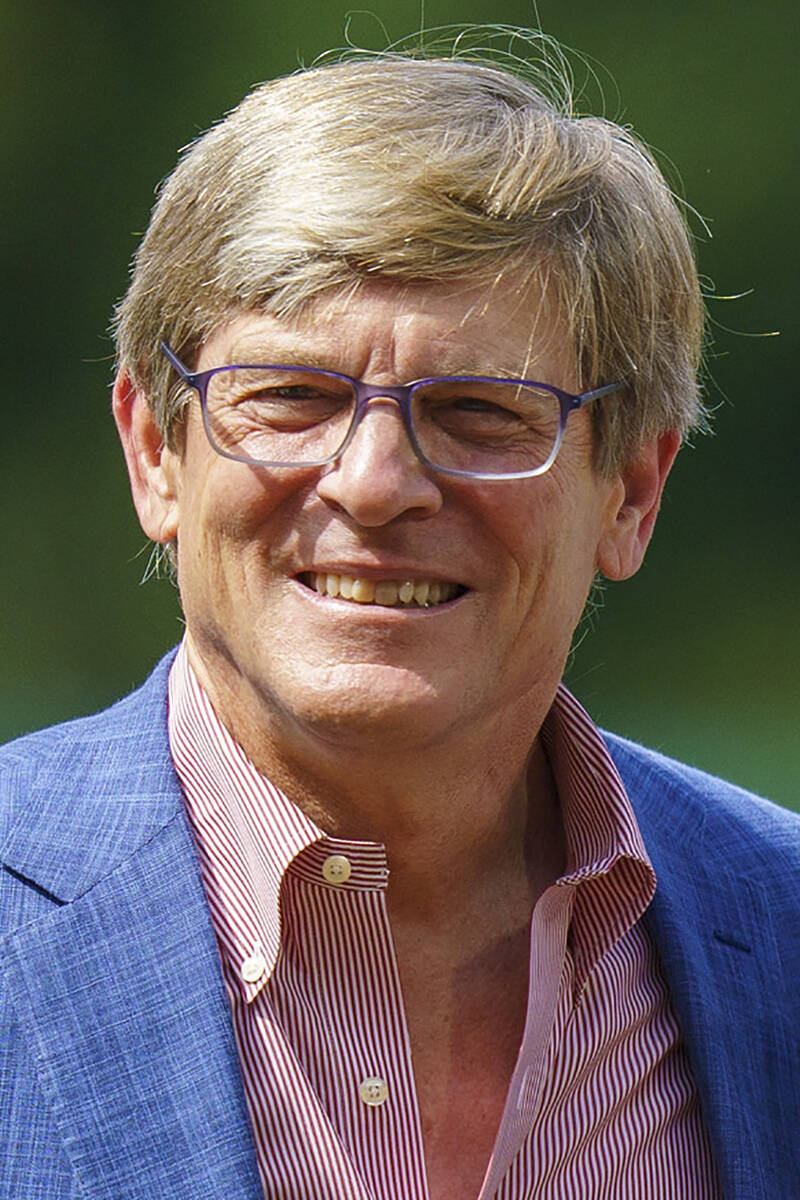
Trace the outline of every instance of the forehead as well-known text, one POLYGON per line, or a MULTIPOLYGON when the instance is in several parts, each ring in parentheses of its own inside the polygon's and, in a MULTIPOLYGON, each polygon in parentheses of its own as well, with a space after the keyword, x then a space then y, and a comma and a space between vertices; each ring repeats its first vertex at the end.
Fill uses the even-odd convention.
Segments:
POLYGON ((260 311, 243 312, 218 328, 202 346, 198 370, 235 362, 292 363, 325 367, 368 378, 380 373, 393 374, 399 381, 439 374, 488 374, 542 378, 568 388, 575 382, 574 356, 565 325, 555 306, 539 283, 507 274, 491 281, 462 278, 439 282, 410 284, 374 279, 340 292, 323 294, 289 317, 279 317, 260 311))

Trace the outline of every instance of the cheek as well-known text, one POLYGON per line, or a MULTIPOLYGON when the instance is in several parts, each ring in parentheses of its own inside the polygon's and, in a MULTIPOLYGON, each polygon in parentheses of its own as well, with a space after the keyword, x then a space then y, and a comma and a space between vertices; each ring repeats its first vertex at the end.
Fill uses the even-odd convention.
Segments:
POLYGON ((475 498, 476 506, 473 510, 480 518, 480 525, 486 529, 500 559, 505 559, 509 570, 515 571, 521 584, 526 580, 548 573, 567 546, 571 531, 577 523, 576 513, 569 492, 552 471, 543 477, 491 485, 487 483, 475 498))
POLYGON ((197 552, 214 546, 221 553, 259 541, 261 532, 275 515, 283 509, 295 494, 292 480, 238 463, 230 462, 215 456, 215 461, 208 465, 204 474, 198 472, 192 484, 181 497, 181 523, 179 529, 179 539, 191 543, 197 552))
POLYGON ((263 609, 276 584, 284 583, 287 563, 294 561, 297 541, 313 485, 308 472, 270 472, 215 457, 204 478, 196 477, 196 486, 186 490, 182 524, 178 536, 178 583, 187 623, 210 624, 222 629, 241 622, 251 624, 263 609))
POLYGON ((602 500, 594 491, 569 482, 566 476, 552 472, 547 476, 512 485, 516 492, 501 505, 495 501, 487 511, 494 538, 502 547, 508 570, 516 580, 516 598, 525 615, 569 629, 570 635, 581 614, 596 570, 597 546, 601 531, 602 500))
POLYGON ((247 468, 243 467, 244 481, 227 471, 220 472, 214 462, 195 471, 182 490, 177 542, 178 583, 184 612, 188 621, 202 609, 226 609, 226 595, 241 589, 240 576, 245 565, 247 544, 253 541, 254 514, 262 509, 260 490, 247 485, 247 468))

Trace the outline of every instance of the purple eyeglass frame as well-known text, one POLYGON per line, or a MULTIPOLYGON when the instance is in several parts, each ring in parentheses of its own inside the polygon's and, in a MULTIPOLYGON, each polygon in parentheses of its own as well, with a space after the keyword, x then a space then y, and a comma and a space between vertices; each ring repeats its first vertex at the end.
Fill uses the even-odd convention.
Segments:
POLYGON ((398 406, 407 436, 417 458, 426 467, 436 472, 467 479, 498 481, 532 478, 547 472, 554 463, 562 443, 568 418, 572 412, 601 397, 612 394, 625 386, 622 382, 607 384, 579 394, 572 394, 552 385, 528 379, 465 375, 428 377, 403 385, 371 384, 336 371, 290 364, 234 363, 199 372, 191 372, 164 340, 159 343, 161 351, 184 383, 199 394, 205 431, 210 445, 221 456, 244 463, 272 468, 283 467, 297 469, 320 467, 335 462, 350 444, 370 402, 376 399, 394 401, 398 406), (299 463, 262 460, 224 450, 215 442, 207 413, 207 389, 210 381, 215 375, 235 367, 250 369, 287 370, 331 377, 351 385, 355 394, 355 407, 348 431, 336 451, 323 459, 299 463), (444 382, 471 383, 508 383, 520 386, 535 387, 550 393, 558 400, 560 408, 559 427, 552 452, 543 465, 533 469, 502 474, 472 471, 443 466, 429 460, 418 443, 411 414, 411 398, 418 387, 444 382))

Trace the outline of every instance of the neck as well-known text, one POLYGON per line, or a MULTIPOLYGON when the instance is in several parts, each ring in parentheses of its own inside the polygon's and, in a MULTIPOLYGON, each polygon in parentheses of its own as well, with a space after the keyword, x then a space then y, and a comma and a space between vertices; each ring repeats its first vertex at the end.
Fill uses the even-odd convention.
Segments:
POLYGON ((221 720, 260 772, 286 793, 324 832, 337 837, 385 844, 391 873, 393 911, 427 916, 463 911, 458 894, 472 906, 488 901, 515 880, 515 894, 534 900, 563 867, 563 833, 556 790, 538 733, 553 697, 539 702, 528 696, 513 714, 485 720, 430 743, 416 738, 405 744, 377 738, 331 738, 264 713, 257 721, 241 716, 252 708, 234 703, 194 655, 191 661, 221 720))

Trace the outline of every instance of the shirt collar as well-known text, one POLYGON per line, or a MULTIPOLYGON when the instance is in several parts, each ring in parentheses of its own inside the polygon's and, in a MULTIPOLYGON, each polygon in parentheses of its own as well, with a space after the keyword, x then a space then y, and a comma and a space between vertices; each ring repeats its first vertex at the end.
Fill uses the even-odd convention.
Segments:
POLYGON ((256 996, 275 968, 281 944, 280 886, 285 873, 296 856, 322 839, 324 834, 283 792, 262 776, 222 724, 191 667, 184 642, 170 670, 168 727, 171 752, 184 793, 188 817, 195 837, 204 881, 223 955, 228 958, 248 1002, 256 996), (260 956, 264 961, 264 972, 250 981, 242 978, 242 964, 260 956))
MULTIPOLYGON (((344 853, 359 866, 359 878, 344 886, 386 886, 384 849, 369 843, 344 842, 328 837, 286 795, 260 774, 221 723, 191 667, 183 643, 171 669, 169 681, 169 736, 172 755, 182 786, 218 937, 248 1002, 256 996, 275 968, 281 944, 280 887, 289 866, 309 882, 320 882, 320 869, 328 855, 344 853), (241 977, 242 964, 255 954, 264 957, 263 975, 249 983, 241 977)), ((570 932, 577 995, 600 957, 641 917, 655 893, 656 881, 628 795, 599 731, 576 699, 561 685, 540 734, 555 780, 561 806, 567 854, 566 868, 556 885, 575 889, 570 932)))
POLYGON ((183 642, 171 669, 169 680, 169 735, 171 752, 184 794, 186 811, 195 839, 204 885, 220 947, 245 1002, 251 1003, 268 981, 275 968, 281 948, 282 916, 279 891, 288 872, 307 884, 342 894, 350 891, 385 890, 388 880, 385 849, 381 844, 334 838, 324 833, 287 795, 260 773, 224 727, 193 670, 183 642), (340 858, 347 860, 348 878, 330 874, 330 860, 340 858))
POLYGON ((650 904, 656 888, 656 876, 648 856, 629 797, 601 734, 580 704, 562 684, 540 732, 542 744, 549 759, 560 800, 567 853, 566 868, 557 885, 576 889, 569 938, 575 965, 575 990, 578 995, 595 964, 639 919, 650 904))

